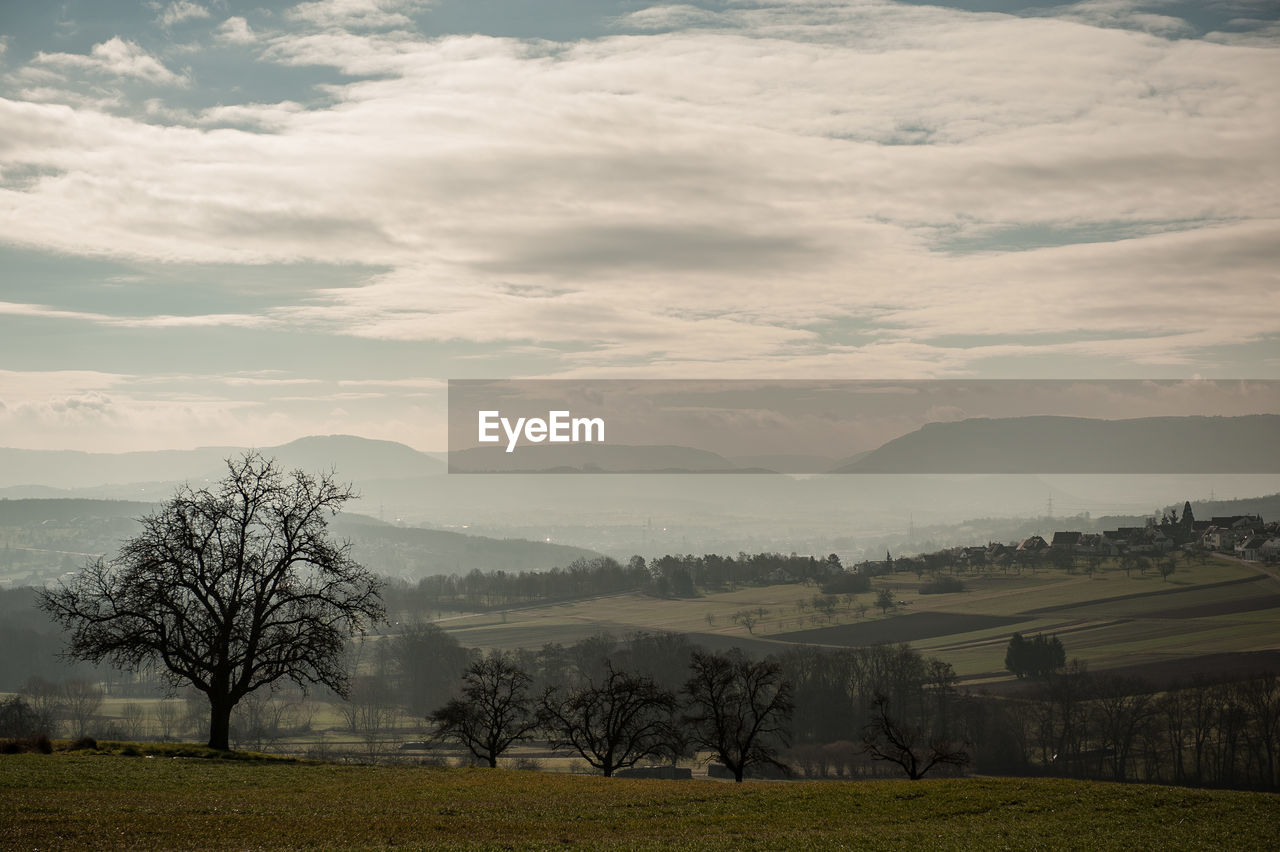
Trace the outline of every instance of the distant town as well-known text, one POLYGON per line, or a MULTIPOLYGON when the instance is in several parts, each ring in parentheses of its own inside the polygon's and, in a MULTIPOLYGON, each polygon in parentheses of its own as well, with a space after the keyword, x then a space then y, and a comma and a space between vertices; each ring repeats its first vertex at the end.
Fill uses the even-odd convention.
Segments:
MULTIPOLYGON (((932 571, 940 560, 951 567, 975 567, 986 566, 1023 567, 1045 561, 1070 567, 1078 558, 1095 567, 1104 558, 1127 558, 1144 568, 1137 560, 1170 559, 1181 551, 1188 559, 1213 552, 1252 562, 1280 563, 1280 521, 1267 522, 1259 515, 1215 516, 1208 520, 1197 520, 1188 500, 1180 515, 1173 509, 1160 517, 1150 516, 1144 526, 1124 526, 1098 532, 1056 530, 1047 542, 1042 535, 1032 535, 1011 543, 991 542, 984 546, 958 546, 915 557, 925 563, 922 567, 932 571)), ((874 575, 889 570, 902 570, 914 557, 893 558, 886 553, 886 559, 862 562, 853 567, 858 571, 874 575)))

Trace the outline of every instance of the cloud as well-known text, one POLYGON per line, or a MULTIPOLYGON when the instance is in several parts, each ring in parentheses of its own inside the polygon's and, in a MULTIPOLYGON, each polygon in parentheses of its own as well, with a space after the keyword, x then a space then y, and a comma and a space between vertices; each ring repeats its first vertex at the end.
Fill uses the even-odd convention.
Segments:
POLYGON ((79 321, 296 327, 370 340, 460 342, 566 374, 777 375, 954 375, 1000 362, 1034 371, 1033 354, 1103 370, 1115 359, 1201 370, 1221 348, 1264 340, 1280 326, 1274 284, 1280 216, 1280 137, 1277 51, 1100 27, 1058 17, 1024 18, 891 3, 733 3, 715 18, 669 6, 621 21, 624 34, 564 44, 476 36, 431 38, 370 30, 404 26, 409 4, 307 3, 293 10, 300 32, 261 35, 264 60, 291 67, 324 66, 359 79, 326 88, 330 106, 244 103, 203 109, 157 107, 152 118, 128 118, 89 108, 0 99, 0 166, 20 162, 44 175, 32 185, 1 191, 6 240, 47 250, 178 263, 332 262, 371 270, 358 287, 323 289, 263 317, 63 317, 79 321))
POLYGON ((257 37, 244 17, 233 16, 226 19, 215 31, 215 36, 219 39, 234 44, 250 44, 256 41, 257 37))
POLYGON ((1149 12, 1151 6, 1177 5, 1169 0, 1097 0, 1083 0, 1079 2, 1052 9, 1050 13, 1065 20, 1074 20, 1094 26, 1107 27, 1120 27, 1139 30, 1167 38, 1189 36, 1195 34, 1195 28, 1183 18, 1149 12))
POLYGON ((627 30, 656 31, 685 29, 691 27, 737 23, 742 20, 728 12, 719 12, 685 4, 673 4, 652 6, 629 13, 617 19, 614 25, 619 29, 627 30))
POLYGON ((0 316, 4 315, 56 320, 84 321, 106 326, 133 328, 195 328, 224 326, 228 327, 259 328, 278 324, 268 316, 249 314, 156 315, 138 316, 126 316, 67 310, 42 305, 7 302, 0 301, 0 316))
POLYGON ((204 7, 197 3, 186 0, 175 0, 163 8, 156 20, 160 26, 168 28, 185 21, 196 19, 205 19, 210 17, 210 12, 204 7))
POLYGON ((413 22, 409 16, 431 4, 425 0, 316 0, 302 3, 289 10, 289 17, 319 26, 355 29, 381 29, 412 26, 413 22))
POLYGON ((234 374, 219 375, 119 374, 91 371, 0 371, 0 446, 39 449, 77 448, 90 451, 115 452, 198 446, 271 446, 314 434, 355 434, 431 447, 444 445, 443 427, 429 423, 432 414, 407 394, 355 394, 338 388, 332 381, 303 376, 234 374), (333 388, 330 392, 303 397, 289 397, 298 387, 333 388), (360 403, 343 410, 338 404, 344 400, 360 403))
POLYGON ((133 78, 160 85, 186 85, 189 81, 184 77, 168 70, 161 62, 141 48, 137 43, 116 36, 108 40, 93 46, 89 54, 55 53, 39 52, 33 60, 33 64, 65 69, 78 69, 125 78, 133 78))

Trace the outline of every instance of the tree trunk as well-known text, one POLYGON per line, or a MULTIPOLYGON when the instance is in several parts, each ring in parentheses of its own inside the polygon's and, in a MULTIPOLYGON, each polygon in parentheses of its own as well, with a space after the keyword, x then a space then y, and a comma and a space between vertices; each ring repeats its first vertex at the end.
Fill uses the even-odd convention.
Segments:
POLYGON ((210 696, 211 715, 208 748, 225 751, 229 750, 229 735, 230 717, 234 704, 228 696, 210 696))

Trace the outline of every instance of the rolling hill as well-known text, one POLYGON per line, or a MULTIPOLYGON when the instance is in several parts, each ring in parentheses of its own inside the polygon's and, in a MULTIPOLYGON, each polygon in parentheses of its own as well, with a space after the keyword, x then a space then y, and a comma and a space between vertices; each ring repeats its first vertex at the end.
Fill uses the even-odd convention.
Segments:
POLYGON ((1159 417, 1112 420, 1049 416, 992 419, 975 418, 952 422, 932 423, 887 443, 863 457, 837 469, 837 473, 1131 474, 1280 473, 1280 414, 1233 417, 1159 417))

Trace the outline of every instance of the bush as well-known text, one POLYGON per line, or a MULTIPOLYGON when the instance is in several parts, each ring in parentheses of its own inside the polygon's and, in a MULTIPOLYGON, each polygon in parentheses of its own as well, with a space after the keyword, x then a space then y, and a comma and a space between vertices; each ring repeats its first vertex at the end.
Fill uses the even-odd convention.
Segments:
POLYGON ((963 592, 965 588, 963 581, 956 577, 948 575, 936 576, 931 582, 921 585, 919 589, 921 594, 937 594, 963 592))
POLYGON ((20 696, 11 696, 0 701, 0 737, 16 739, 30 738, 42 733, 39 716, 26 699, 20 696))
POLYGON ((72 742, 68 748, 69 751, 80 750, 98 750, 98 742, 92 737, 88 736, 84 736, 72 742))
POLYGON ((9 754, 32 753, 51 754, 53 749, 52 744, 48 737, 42 734, 34 737, 18 738, 11 738, 0 742, 0 754, 9 754))
POLYGON ((1018 678, 1031 677, 1043 679, 1065 666, 1066 660, 1065 648, 1056 634, 1049 637, 1039 634, 1030 639, 1025 638, 1019 633, 1014 633, 1007 647, 1005 661, 1006 668, 1018 678))

